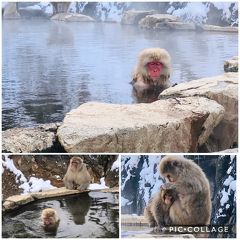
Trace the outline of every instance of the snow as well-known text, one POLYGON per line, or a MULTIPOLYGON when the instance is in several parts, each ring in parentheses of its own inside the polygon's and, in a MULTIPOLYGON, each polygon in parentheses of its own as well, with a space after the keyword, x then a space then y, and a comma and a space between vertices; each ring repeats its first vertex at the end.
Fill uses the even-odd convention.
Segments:
POLYGON ((221 206, 225 206, 223 205, 228 202, 229 199, 228 194, 225 190, 224 188, 221 193, 222 195, 222 199, 221 197, 220 202, 221 206))
POLYGON ((227 172, 227 174, 230 174, 233 168, 234 167, 230 166, 227 172))
POLYGON ((46 181, 40 178, 40 179, 34 177, 30 177, 30 178, 28 181, 27 179, 22 172, 15 167, 13 160, 8 157, 8 155, 4 155, 5 160, 4 158, 2 161, 3 167, 4 167, 14 174, 16 177, 15 176, 16 183, 21 183, 19 187, 19 188, 23 189, 23 195, 28 193, 31 192, 38 192, 56 188, 57 187, 52 186, 49 180, 46 180, 46 181))
POLYGON ((234 179, 230 174, 227 179, 224 181, 223 185, 225 186, 229 186, 230 184, 234 179))
POLYGON ((115 162, 113 164, 111 168, 111 171, 115 171, 113 170, 119 171, 119 167, 120 157, 120 155, 115 162))
POLYGON ((129 202, 129 200, 123 197, 121 197, 121 205, 122 207, 130 204, 128 204, 129 202))
POLYGON ((195 21, 200 23, 205 22, 206 22, 207 18, 207 12, 209 11, 208 6, 200 2, 189 2, 186 7, 185 7, 181 9, 176 9, 176 10, 171 7, 168 9, 167 13, 177 16, 183 20, 188 21, 195 21))
POLYGON ((100 179, 100 184, 94 183, 95 184, 90 184, 88 188, 90 190, 97 190, 106 189, 110 188, 106 186, 104 177, 100 179))
POLYGON ((229 190, 231 190, 235 192, 236 190, 236 180, 235 180, 231 182, 229 188, 229 190))

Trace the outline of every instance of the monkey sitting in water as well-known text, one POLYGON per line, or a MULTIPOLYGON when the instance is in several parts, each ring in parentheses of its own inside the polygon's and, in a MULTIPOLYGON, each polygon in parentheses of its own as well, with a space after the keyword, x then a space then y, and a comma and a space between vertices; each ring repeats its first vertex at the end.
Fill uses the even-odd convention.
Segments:
POLYGON ((149 102, 157 100, 159 93, 170 86, 170 79, 169 81, 171 70, 171 59, 169 54, 166 50, 159 48, 148 48, 140 52, 137 65, 134 71, 132 83, 133 87, 133 95, 137 98, 138 102, 144 102, 144 101, 149 102), (146 99, 149 95, 150 99, 151 100, 147 101, 146 99))
POLYGON ((48 232, 54 233, 56 232, 59 225, 60 219, 57 214, 56 210, 52 208, 47 208, 43 210, 41 216, 42 224, 45 231, 48 232))
POLYGON ((171 220, 169 216, 169 209, 173 203, 177 198, 177 195, 175 191, 171 189, 167 190, 161 187, 159 192, 152 198, 146 207, 144 211, 144 215, 148 222, 149 222, 149 226, 156 229, 157 231, 161 231, 161 227, 163 227, 172 224, 171 220))
POLYGON ((71 189, 71 190, 75 189, 79 190, 83 190, 87 189, 91 181, 91 177, 88 171, 86 166, 83 162, 83 160, 79 157, 73 157, 70 159, 70 163, 69 165, 66 173, 63 179, 64 184, 67 189, 71 189))

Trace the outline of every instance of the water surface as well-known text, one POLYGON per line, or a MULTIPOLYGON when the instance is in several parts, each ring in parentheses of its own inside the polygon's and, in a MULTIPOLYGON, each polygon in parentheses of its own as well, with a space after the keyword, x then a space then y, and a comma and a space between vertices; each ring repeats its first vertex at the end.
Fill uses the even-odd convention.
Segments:
POLYGON ((47 238, 45 237, 69 238, 118 238, 119 234, 119 213, 118 194, 95 192, 89 192, 91 193, 81 194, 77 196, 61 198, 58 200, 52 200, 39 202, 35 202, 25 206, 19 210, 3 216, 2 229, 2 236, 5 238, 47 238), (42 227, 40 218, 42 210, 50 207, 56 209, 61 220, 56 234, 46 233, 42 227))
POLYGON ((178 83, 211 76, 222 74, 224 61, 238 54, 238 35, 234 33, 202 33, 173 31, 175 32, 164 31, 156 33, 141 30, 134 26, 123 26, 113 23, 74 23, 54 22, 39 19, 32 20, 4 20, 2 33, 3 43, 3 74, 2 78, 3 98, 2 102, 3 114, 3 129, 15 127, 30 127, 42 123, 62 121, 66 113, 84 103, 90 101, 98 101, 110 103, 130 104, 135 101, 132 95, 132 88, 130 84, 132 72, 139 50, 150 47, 158 47, 167 49, 172 57, 173 71, 171 79, 172 83, 178 83))

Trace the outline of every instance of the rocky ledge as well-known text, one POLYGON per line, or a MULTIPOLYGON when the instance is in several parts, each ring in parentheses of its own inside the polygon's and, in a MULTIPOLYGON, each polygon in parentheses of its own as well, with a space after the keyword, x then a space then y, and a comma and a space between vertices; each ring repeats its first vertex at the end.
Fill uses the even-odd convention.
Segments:
MULTIPOLYGON (((60 187, 62 188, 57 188, 41 192, 30 193, 26 195, 18 195, 12 196, 6 199, 3 203, 3 212, 13 210, 18 208, 31 202, 38 200, 51 198, 55 198, 63 196, 73 195, 80 194, 84 192, 90 192, 90 190, 79 191, 77 190, 71 190, 64 188, 66 187, 60 187)), ((96 191, 116 193, 120 192, 118 187, 117 187, 113 187, 115 188, 99 190, 93 190, 96 191)))
POLYGON ((229 26, 225 27, 212 25, 202 25, 191 23, 182 22, 179 18, 173 15, 167 14, 159 14, 153 11, 139 11, 132 10, 128 11, 125 11, 122 18, 121 23, 124 24, 130 25, 131 24, 137 25, 141 28, 145 29, 160 30, 180 30, 197 31, 201 31, 224 32, 233 32, 237 33, 238 31, 238 27, 233 27, 229 26))

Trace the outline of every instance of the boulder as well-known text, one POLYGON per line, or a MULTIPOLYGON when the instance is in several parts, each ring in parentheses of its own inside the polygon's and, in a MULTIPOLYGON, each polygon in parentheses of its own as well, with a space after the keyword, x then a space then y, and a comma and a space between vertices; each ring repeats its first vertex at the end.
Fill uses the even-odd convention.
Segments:
POLYGON ((34 198, 29 194, 25 195, 18 195, 12 196, 6 199, 3 203, 3 211, 7 211, 13 209, 19 208, 21 206, 31 202, 34 201, 34 198))
POLYGON ((4 19, 17 19, 21 18, 21 17, 17 10, 16 2, 10 2, 5 6, 3 16, 4 19))
POLYGON ((196 152, 201 145, 207 141, 210 134, 222 119, 224 114, 224 108, 214 101, 206 98, 188 97, 190 98, 173 98, 165 100, 160 100, 150 104, 142 104, 124 105, 100 103, 92 102, 86 103, 68 113, 65 118, 63 123, 58 129, 57 134, 59 141, 67 152, 107 152, 116 153, 127 152, 131 153, 162 152, 196 152))
POLYGON ((94 22, 95 20, 91 17, 86 15, 75 13, 57 13, 59 14, 55 14, 51 19, 52 20, 58 21, 73 22, 94 22))
POLYGON ((151 11, 146 11, 134 10, 124 11, 121 21, 121 24, 131 25, 138 24, 138 23, 140 20, 148 15, 151 15, 156 13, 157 12, 153 10, 151 11))
POLYGON ((224 63, 224 71, 227 72, 238 72, 238 56, 233 57, 232 59, 228 60, 227 59, 224 63))
POLYGON ((161 29, 176 30, 188 30, 195 31, 196 29, 195 24, 193 23, 174 22, 170 22, 166 21, 167 22, 160 22, 156 23, 155 27, 153 28, 157 29, 161 29))
POLYGON ((178 17, 168 14, 152 14, 154 15, 149 15, 145 17, 139 21, 139 26, 142 28, 151 29, 155 29, 158 24, 159 27, 159 23, 163 23, 161 24, 164 25, 164 23, 171 22, 178 22, 180 21, 178 17))
POLYGON ((2 151, 4 152, 17 153, 21 153, 26 152, 24 153, 39 152, 59 152, 59 147, 57 143, 56 132, 59 124, 51 123, 53 124, 43 124, 38 127, 34 128, 13 128, 2 132, 2 151))
POLYGON ((159 95, 159 99, 177 98, 200 97, 204 97, 215 101, 219 104, 224 107, 225 111, 224 117, 218 126, 214 130, 209 139, 202 149, 201 151, 208 152, 216 152, 230 148, 236 144, 238 139, 238 73, 226 73, 219 76, 207 78, 191 81, 186 83, 182 83, 174 87, 166 89, 159 95))

